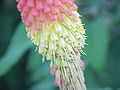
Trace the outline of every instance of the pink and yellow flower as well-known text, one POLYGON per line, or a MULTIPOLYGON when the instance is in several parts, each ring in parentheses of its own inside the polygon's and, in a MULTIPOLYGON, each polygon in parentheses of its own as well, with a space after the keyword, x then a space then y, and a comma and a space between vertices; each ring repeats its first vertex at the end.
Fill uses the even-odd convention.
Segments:
POLYGON ((84 48, 86 36, 85 35, 85 30, 81 21, 79 13, 77 13, 77 7, 73 0, 17 0, 18 4, 17 7, 21 14, 22 19, 25 24, 27 32, 28 32, 27 35, 37 47, 39 53, 43 55, 43 62, 46 57, 47 60, 51 60, 51 66, 50 64, 51 70, 51 74, 55 74, 56 78, 55 79, 55 84, 59 86, 61 90, 86 90, 85 84, 84 83, 85 81, 84 80, 82 68, 84 68, 84 62, 79 59, 82 52, 83 53, 84 53, 82 49, 83 48, 84 48))

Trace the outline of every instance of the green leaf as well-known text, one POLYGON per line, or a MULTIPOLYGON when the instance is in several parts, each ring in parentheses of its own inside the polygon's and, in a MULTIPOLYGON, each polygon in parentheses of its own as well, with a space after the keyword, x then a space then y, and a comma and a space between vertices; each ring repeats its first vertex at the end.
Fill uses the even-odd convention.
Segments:
POLYGON ((35 48, 33 48, 30 53, 29 58, 28 56, 27 67, 26 65, 27 68, 27 72, 33 73, 35 71, 41 66, 42 62, 42 55, 39 54, 37 50, 35 53, 35 48))
POLYGON ((100 86, 96 79, 95 73, 91 71, 92 70, 88 67, 87 66, 84 73, 85 73, 84 77, 85 75, 86 86, 90 88, 95 88, 100 87, 100 86))
POLYGON ((20 57, 22 57, 26 50, 27 51, 32 45, 31 43, 26 36, 25 29, 24 31, 24 26, 22 23, 17 29, 15 33, 9 46, 8 47, 8 48, 5 55, 0 59, 0 77, 4 75, 16 64, 17 64, 20 59, 20 57))
POLYGON ((54 81, 54 77, 49 76, 49 77, 36 84, 29 89, 30 90, 55 90, 56 86, 55 88, 54 81))
POLYGON ((30 53, 27 64, 27 68, 28 76, 26 80, 27 80, 26 83, 27 81, 27 85, 34 85, 29 89, 32 90, 44 90, 42 89, 49 90, 53 90, 55 88, 53 80, 54 81, 53 77, 52 79, 52 75, 50 75, 50 70, 49 65, 50 67, 50 61, 44 61, 46 62, 42 63, 42 55, 40 55, 37 51, 36 53, 34 48, 33 48, 30 53), (45 87, 46 85, 47 82, 47 87, 45 87))
POLYGON ((33 72, 31 73, 27 80, 29 80, 26 82, 30 83, 34 83, 39 82, 49 76, 50 74, 49 64, 51 64, 47 61, 45 62, 41 65, 38 67, 40 68, 38 68, 33 72))
POLYGON ((105 88, 97 88, 87 89, 90 90, 113 90, 111 88, 107 87, 105 88))
POLYGON ((100 17, 90 22, 88 22, 86 23, 87 33, 87 37, 88 35, 87 41, 88 45, 85 50, 86 50, 87 58, 89 62, 91 67, 95 70, 98 71, 98 72, 103 70, 106 63, 107 58, 108 44, 108 36, 109 38, 108 33, 108 28, 104 21, 104 18, 100 17))

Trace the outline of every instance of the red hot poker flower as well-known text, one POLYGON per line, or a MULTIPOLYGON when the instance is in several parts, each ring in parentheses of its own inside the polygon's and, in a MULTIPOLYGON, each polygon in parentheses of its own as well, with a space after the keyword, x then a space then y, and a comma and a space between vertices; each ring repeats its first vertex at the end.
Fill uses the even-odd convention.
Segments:
POLYGON ((74 0, 17 0, 18 4, 17 7, 21 14, 22 19, 25 24, 27 32, 28 32, 27 35, 37 47, 38 52, 43 55, 43 62, 45 57, 47 60, 51 60, 51 66, 50 64, 51 70, 52 71, 50 71, 52 75, 55 75, 55 85, 59 86, 60 88, 60 90, 86 90, 85 82, 83 73, 84 63, 79 59, 81 55, 83 52, 82 48, 84 48, 86 36, 85 35, 85 30, 82 23, 81 22, 80 16, 77 12, 77 7, 74 2, 74 0))

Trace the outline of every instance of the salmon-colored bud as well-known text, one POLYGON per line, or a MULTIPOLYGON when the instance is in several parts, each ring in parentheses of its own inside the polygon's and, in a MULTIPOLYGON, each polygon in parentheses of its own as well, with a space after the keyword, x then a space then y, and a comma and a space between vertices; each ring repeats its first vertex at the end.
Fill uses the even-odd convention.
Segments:
POLYGON ((53 0, 47 0, 48 4, 53 4, 53 0))
POLYGON ((58 7, 61 5, 61 2, 57 0, 52 0, 54 1, 54 5, 58 7))
POLYGON ((54 75, 56 71, 55 67, 56 66, 52 65, 50 71, 51 74, 54 75))
POLYGON ((28 7, 32 8, 33 6, 34 8, 34 3, 35 5, 34 0, 29 0, 27 3, 28 7))
POLYGON ((64 22, 64 17, 63 16, 59 16, 58 19, 60 22, 64 22))
POLYGON ((75 54, 76 53, 80 52, 78 50, 74 50, 75 54))
POLYGON ((61 82, 60 78, 60 74, 58 73, 56 73, 55 81, 55 85, 58 86, 60 86, 61 82))
POLYGON ((80 59, 79 61, 80 67, 84 68, 85 66, 84 62, 80 59))
POLYGON ((70 1, 64 0, 16 0, 18 3, 17 7, 18 9, 22 14, 21 14, 23 22, 24 22, 27 28, 31 28, 29 29, 32 33, 32 31, 38 31, 33 29, 38 29, 40 30, 44 28, 38 28, 42 26, 39 26, 38 25, 39 22, 39 25, 41 25, 41 23, 45 23, 47 25, 46 23, 48 23, 48 20, 51 24, 51 26, 54 22, 52 21, 56 21, 61 22, 65 21, 65 19, 62 19, 66 17, 67 19, 66 15, 71 17, 74 18, 75 14, 72 13, 76 10, 76 5, 75 5, 73 0, 68 0, 70 1), (31 18, 33 19, 29 19, 29 17, 31 18), (36 23, 37 21, 38 23, 36 23), (37 28, 34 28, 35 27, 37 28))

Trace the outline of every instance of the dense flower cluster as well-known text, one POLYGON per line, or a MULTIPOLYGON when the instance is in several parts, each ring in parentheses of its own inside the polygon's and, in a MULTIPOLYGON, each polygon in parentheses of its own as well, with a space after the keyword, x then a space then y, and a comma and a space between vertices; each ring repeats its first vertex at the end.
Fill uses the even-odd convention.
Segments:
POLYGON ((73 0, 17 0, 18 4, 17 7, 18 9, 21 13, 22 19, 25 24, 27 27, 31 27, 33 31, 34 30, 38 30, 42 29, 42 23, 44 22, 48 25, 52 23, 54 22, 52 21, 58 20, 59 22, 63 22, 64 20, 65 15, 64 17, 65 13, 66 14, 70 16, 73 16, 74 18, 74 14, 70 11, 73 11, 77 9, 77 7, 73 2, 73 0))
POLYGON ((43 55, 43 62, 46 58, 46 60, 51 60, 51 64, 50 66, 51 70, 51 74, 56 76, 55 79, 55 85, 59 86, 61 90, 86 90, 84 78, 82 70, 84 67, 84 63, 80 58, 81 53, 83 53, 82 48, 84 48, 86 36, 85 35, 85 30, 82 23, 81 22, 80 16, 77 12, 77 7, 74 3, 74 0, 17 0, 18 4, 17 7, 18 9, 21 13, 22 19, 26 26, 26 29, 28 33, 28 36, 33 42, 37 47, 39 53, 43 55))

